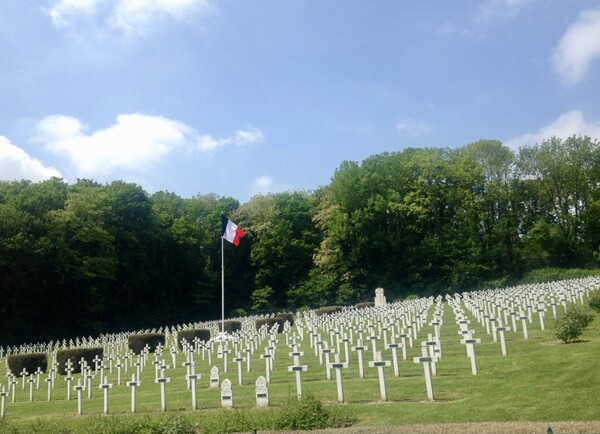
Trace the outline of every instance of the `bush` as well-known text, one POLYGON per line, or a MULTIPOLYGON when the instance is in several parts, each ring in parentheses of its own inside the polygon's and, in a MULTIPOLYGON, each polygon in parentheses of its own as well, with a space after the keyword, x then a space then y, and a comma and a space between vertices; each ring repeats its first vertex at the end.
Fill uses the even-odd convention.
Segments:
POLYGON ((278 332, 281 333, 283 329, 284 320, 281 318, 260 318, 255 321, 255 325, 257 332, 261 327, 266 324, 269 331, 270 331, 275 324, 279 324, 278 332))
POLYGON ((156 417, 147 416, 131 418, 125 417, 91 417, 86 425, 85 434, 134 434, 141 433, 164 434, 193 434, 198 432, 188 415, 182 414, 174 415, 160 415, 156 417))
MULTIPOLYGON (((242 325, 241 321, 235 320, 226 320, 223 325, 224 327, 224 331, 227 333, 231 334, 241 330, 242 325)), ((221 329, 221 323, 219 323, 219 332, 221 329)))
POLYGON ((211 334, 210 329, 190 329, 186 330, 182 330, 177 333, 177 342, 179 349, 183 349, 183 341, 185 340, 188 344, 193 345, 196 338, 201 341, 206 341, 210 340, 211 334))
POLYGON ((363 309, 368 307, 372 307, 376 305, 375 304, 374 302, 360 302, 362 303, 357 303, 355 307, 358 309, 363 309))
POLYGON ((600 290, 595 290, 597 291, 592 292, 589 297, 588 302, 589 307, 595 311, 600 313, 600 290))
POLYGON ((318 316, 328 314, 334 313, 342 311, 342 306, 323 306, 316 310, 315 314, 318 316))
POLYGON ((287 320, 292 326, 294 323, 294 316, 292 313, 286 312, 281 312, 276 315, 276 318, 281 318, 283 321, 284 324, 287 320))
POLYGON ((293 399, 286 407, 279 410, 274 419, 272 428, 276 430, 312 430, 336 427, 349 426, 353 420, 352 418, 335 411, 331 408, 326 407, 322 402, 315 398, 312 394, 308 393, 303 395, 299 400, 293 399))
POLYGON ((161 333, 146 333, 144 334, 133 334, 128 337, 128 344, 130 349, 137 355, 141 354, 144 349, 147 345, 150 352, 154 352, 159 345, 165 346, 165 334, 161 333))
POLYGON ((554 335, 565 343, 571 343, 577 341, 579 337, 587 327, 594 320, 594 315, 586 308, 574 305, 563 314, 558 317, 555 323, 554 335))
POLYGON ((103 358, 103 347, 93 347, 91 348, 79 348, 59 350, 56 355, 56 359, 57 361, 59 374, 64 375, 66 374, 67 365, 67 361, 71 360, 73 372, 71 373, 77 373, 81 372, 81 366, 79 362, 83 358, 89 366, 94 367, 94 363, 93 360, 97 357, 101 359, 103 358))
POLYGON ((39 368, 42 372, 46 372, 47 368, 47 353, 30 353, 28 354, 21 354, 11 355, 7 357, 7 361, 8 369, 16 376, 20 376, 24 368, 28 374, 33 374, 39 368))

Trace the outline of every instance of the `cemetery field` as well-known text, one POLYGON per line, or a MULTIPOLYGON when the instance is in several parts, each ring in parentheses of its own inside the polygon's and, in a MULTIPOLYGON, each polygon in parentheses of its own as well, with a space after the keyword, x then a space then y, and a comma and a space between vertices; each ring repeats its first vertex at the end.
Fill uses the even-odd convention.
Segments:
MULTIPOLYGON (((335 369, 331 369, 328 380, 324 353, 318 351, 326 346, 332 349, 331 362, 337 356, 342 361, 347 360, 344 343, 337 344, 334 331, 344 334, 347 330, 326 327, 313 329, 314 340, 306 323, 302 335, 296 327, 277 334, 277 342, 267 342, 276 335, 267 335, 251 356, 249 373, 247 361, 234 362, 233 354, 219 357, 217 347, 192 353, 196 373, 202 376, 197 381, 197 410, 192 410, 192 394, 186 379, 185 354, 180 350, 175 356, 175 366, 167 344, 161 355, 149 354, 141 374, 141 384, 136 387, 136 413, 132 414, 132 387, 126 385, 136 369, 133 365, 122 369, 120 386, 115 365, 111 370, 107 361, 104 374, 112 386, 108 391, 108 414, 104 414, 105 402, 99 385, 101 374, 93 371, 92 387, 81 391, 81 401, 73 389, 68 401, 66 376, 58 375, 48 401, 48 373, 40 375, 40 385, 16 379, 15 393, 5 398, 5 423, 22 428, 41 421, 55 423, 75 432, 85 432, 91 426, 109 418, 160 418, 183 414, 201 427, 213 418, 236 418, 243 414, 255 419, 268 418, 268 413, 298 399, 296 374, 287 368, 297 364, 291 355, 293 335, 297 344, 295 351, 303 352, 298 364, 308 367, 301 374, 302 395, 313 395, 354 427, 500 422, 515 422, 600 421, 600 319, 599 314, 577 343, 563 344, 552 335, 553 316, 549 309, 544 318, 544 331, 537 313, 527 320, 527 340, 520 321, 516 320, 517 330, 506 331, 506 355, 502 355, 499 333, 495 339, 470 311, 464 310, 473 337, 482 340, 475 345, 476 375, 459 331, 456 314, 447 302, 424 306, 422 313, 426 316, 411 347, 406 338, 406 361, 400 348, 396 350, 398 377, 394 373, 393 351, 383 346, 391 342, 392 331, 381 331, 369 339, 370 333, 364 330, 363 372, 365 377, 360 379, 357 345, 358 325, 348 349, 348 366, 340 369, 343 400, 341 404, 335 369), (433 400, 428 398, 423 363, 415 363, 414 358, 422 356, 421 344, 433 340, 437 329, 431 323, 436 318, 440 320, 438 361, 431 382, 433 400), (233 409, 221 409, 221 389, 208 386, 213 365, 219 368, 219 384, 226 378, 232 382, 233 409), (269 408, 257 408, 255 382, 259 376, 271 377, 268 386, 269 408), (166 366, 163 377, 171 379, 165 385, 165 411, 162 411, 160 384, 155 382, 158 375, 152 362, 159 357, 166 366), (384 401, 378 369, 368 364, 375 359, 372 344, 388 366, 382 367, 385 395, 384 401), (267 361, 261 357, 269 344, 274 347, 273 369, 267 374, 267 361), (239 385, 238 362, 242 368, 242 385, 239 385), (325 345, 315 343, 318 339, 329 342, 325 345), (78 414, 78 403, 83 411, 78 414)), ((0 385, 7 387, 6 366, 2 362, 0 385)), ((82 375, 74 374, 73 387, 82 375)))

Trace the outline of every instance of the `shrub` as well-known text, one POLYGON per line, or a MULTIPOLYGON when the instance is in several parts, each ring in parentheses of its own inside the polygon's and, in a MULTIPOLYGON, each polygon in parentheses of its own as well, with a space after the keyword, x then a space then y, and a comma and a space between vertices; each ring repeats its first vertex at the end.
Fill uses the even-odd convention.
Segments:
POLYGON ((276 318, 281 318, 283 321, 284 324, 287 320, 292 326, 294 323, 294 316, 292 313, 286 312, 281 312, 276 315, 276 318))
POLYGON ((372 307, 376 305, 375 304, 374 302, 363 302, 356 304, 356 308, 359 309, 363 309, 368 307, 372 307))
POLYGON ((7 362, 8 368, 15 376, 20 376, 24 368, 28 374, 33 374, 39 368, 42 372, 46 372, 47 368, 47 353, 30 353, 28 354, 21 354, 11 355, 7 357, 7 362))
POLYGON ((79 362, 83 358, 89 366, 94 366, 93 360, 97 357, 101 359, 103 358, 103 347, 93 347, 91 348, 79 348, 59 350, 56 356, 59 374, 64 375, 66 374, 67 365, 67 361, 71 360, 73 372, 71 373, 77 373, 81 372, 81 366, 79 362))
POLYGON ((589 307, 595 311, 600 313, 600 290, 595 290, 597 291, 592 292, 589 297, 588 302, 589 307))
POLYGON ((316 310, 315 314, 319 316, 322 315, 329 314, 342 311, 342 307, 340 306, 323 306, 316 310))
POLYGON ((594 320, 594 315, 587 309, 583 307, 574 305, 567 310, 568 311, 558 317, 555 323, 554 335, 565 343, 571 343, 577 341, 579 337, 587 327, 594 320))
POLYGON ((177 337, 177 341, 179 349, 182 349, 184 340, 189 344, 193 345, 196 338, 201 341, 206 341, 210 340, 211 334, 209 329, 190 329, 186 330, 178 331, 177 337))
MULTIPOLYGON (((230 334, 241 330, 242 325, 241 321, 235 320, 225 320, 223 324, 225 333, 230 333, 230 334)), ((221 325, 219 322, 219 330, 221 330, 221 325)))
POLYGON ((294 399, 276 414, 273 421, 273 429, 278 430, 312 430, 346 426, 350 425, 353 420, 352 418, 325 406, 322 402, 317 399, 311 394, 307 393, 302 396, 299 400, 294 399))
POLYGON ((283 329, 284 320, 281 318, 260 318, 255 321, 255 324, 256 330, 260 330, 261 327, 266 324, 269 331, 275 324, 279 324, 279 327, 278 332, 281 333, 283 329))
POLYGON ((141 354, 144 349, 148 346, 150 352, 154 352, 159 345, 165 346, 165 334, 161 333, 146 333, 144 334, 133 334, 128 337, 128 344, 130 349, 136 354, 141 354))

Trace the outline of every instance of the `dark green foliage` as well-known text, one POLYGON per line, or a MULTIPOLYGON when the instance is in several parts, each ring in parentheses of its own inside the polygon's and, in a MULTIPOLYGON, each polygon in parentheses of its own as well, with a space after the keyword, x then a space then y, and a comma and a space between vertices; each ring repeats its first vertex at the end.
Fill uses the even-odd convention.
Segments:
POLYGON ((350 425, 355 420, 337 407, 328 407, 323 404, 311 394, 307 393, 299 400, 294 397, 287 403, 281 407, 257 412, 234 409, 230 410, 219 410, 203 417, 201 423, 201 432, 205 434, 213 434, 260 431, 278 431, 287 432, 299 430, 310 430, 330 428, 337 428, 350 425))
POLYGON ((596 290, 596 291, 591 292, 589 296, 588 303, 589 307, 595 311, 596 312, 600 313, 600 290, 596 290))
POLYGON ((94 367, 94 362, 92 361, 96 358, 102 359, 104 355, 103 348, 101 347, 94 347, 90 348, 81 348, 65 349, 57 351, 56 358, 59 374, 64 375, 66 374, 67 365, 67 361, 71 360, 73 372, 71 373, 77 373, 81 372, 81 367, 80 362, 82 358, 85 360, 88 366, 94 367))
POLYGON ((39 419, 34 422, 24 425, 20 424, 18 425, 5 420, 0 421, 0 434, 46 434, 50 433, 55 434, 72 434, 72 430, 63 426, 59 423, 49 421, 41 419, 39 419))
POLYGON ((90 418, 90 422, 85 430, 86 434, 136 434, 140 433, 157 434, 194 434, 198 432, 194 424, 186 414, 176 414, 174 415, 162 415, 158 417, 104 417, 90 418))
MULTIPOLYGON (((277 318, 281 318, 285 324, 286 320, 291 325, 295 324, 294 323, 294 316, 292 313, 286 312, 281 312, 276 315, 277 318)), ((282 329, 283 328, 280 328, 280 332, 282 329)))
POLYGON ((7 361, 8 369, 15 375, 20 377, 24 368, 28 374, 32 374, 39 369, 43 372, 46 372, 47 368, 48 358, 46 353, 32 353, 26 354, 11 355, 7 357, 7 361))
POLYGON ((310 393, 305 393, 300 400, 294 399, 283 409, 278 412, 275 417, 273 423, 273 428, 280 431, 325 429, 326 428, 346 426, 350 424, 352 418, 341 414, 326 406, 310 393))
POLYGON ((594 319, 594 314, 584 307, 577 305, 569 306, 569 307, 566 313, 560 315, 557 319, 555 323, 554 333, 556 337, 566 343, 576 342, 583 332, 594 319))
POLYGON ((252 310, 257 311, 354 304, 372 298, 374 288, 383 287, 390 300, 409 294, 428 295, 517 284, 525 281, 555 280, 598 273, 600 240, 600 144, 589 137, 575 136, 564 139, 552 137, 516 153, 497 140, 483 140, 456 148, 412 148, 370 156, 361 162, 342 161, 328 185, 311 192, 286 192, 256 196, 241 206, 236 199, 209 194, 184 199, 170 192, 146 193, 140 186, 118 180, 104 185, 84 178, 70 185, 56 178, 37 183, 0 181, 0 298, 9 302, 0 304, 0 346, 148 328, 161 324, 175 324, 221 317, 213 306, 220 301, 221 277, 220 215, 224 213, 248 232, 239 247, 224 246, 227 315, 252 310))
POLYGON ((334 313, 343 311, 342 310, 342 306, 323 306, 316 310, 316 315, 322 315, 334 313))
POLYGON ((210 340, 211 334, 210 329, 190 329, 186 330, 182 330, 177 333, 177 341, 179 349, 182 349, 184 339, 189 345, 194 345, 196 338, 201 341, 206 341, 210 340))
POLYGON ((143 334, 133 334, 128 336, 128 345, 131 350, 136 354, 141 354, 146 347, 150 350, 148 351, 153 353, 160 344, 164 348, 166 338, 164 333, 145 333, 143 334))
POLYGON ((362 309, 368 307, 372 307, 376 304, 373 302, 360 302, 362 303, 357 303, 356 306, 357 309, 362 309))
POLYGON ((268 330, 270 330, 276 325, 274 324, 279 324, 278 332, 281 333, 283 329, 284 321, 282 318, 276 318, 278 317, 274 318, 260 318, 255 321, 255 325, 256 329, 257 330, 261 329, 265 324, 267 326, 268 330))
MULTIPOLYGON (((234 333, 241 330, 242 325, 241 321, 235 320, 225 320, 223 324, 224 332, 227 333, 234 333)), ((221 329, 221 325, 219 322, 219 330, 221 329)))

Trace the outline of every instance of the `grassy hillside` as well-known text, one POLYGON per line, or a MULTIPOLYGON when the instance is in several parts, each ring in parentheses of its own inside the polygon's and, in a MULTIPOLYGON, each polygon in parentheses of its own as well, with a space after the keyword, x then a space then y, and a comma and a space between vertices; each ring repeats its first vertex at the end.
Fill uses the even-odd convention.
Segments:
MULTIPOLYGON (((529 339, 525 340, 519 324, 519 331, 507 333, 507 356, 502 356, 500 344, 472 317, 470 327, 483 342, 475 347, 479 375, 472 375, 470 362, 460 339, 452 310, 444 303, 441 333, 442 357, 437 365, 437 376, 433 377, 434 402, 427 399, 422 365, 413 363, 412 358, 421 355, 419 344, 434 332, 431 326, 425 324, 412 348, 408 348, 408 361, 400 360, 400 376, 395 378, 391 367, 385 369, 388 402, 381 402, 377 370, 366 365, 373 356, 370 349, 364 353, 366 378, 359 379, 356 353, 350 353, 351 365, 342 372, 346 404, 338 404, 335 373, 329 381, 306 336, 300 348, 304 353, 300 363, 309 367, 303 374, 304 395, 310 394, 327 404, 341 420, 351 421, 354 427, 424 424, 441 424, 520 421, 549 423, 560 421, 600 421, 600 404, 598 364, 600 351, 600 319, 597 314, 593 323, 584 333, 579 342, 572 344, 559 343, 552 333, 552 314, 546 316, 546 330, 542 331, 536 314, 529 326, 529 339)), ((208 388, 211 364, 196 355, 197 372, 203 376, 198 383, 198 411, 191 411, 191 394, 186 385, 183 355, 179 353, 176 368, 171 367, 166 373, 173 381, 167 385, 167 413, 161 415, 159 385, 154 382, 153 354, 143 372, 142 386, 137 389, 138 413, 132 416, 130 412, 131 389, 124 385, 116 386, 116 368, 109 377, 114 386, 110 391, 110 416, 103 415, 102 393, 95 378, 91 399, 84 393, 83 416, 77 416, 77 403, 74 392, 70 401, 66 400, 66 382, 62 376, 58 377, 52 401, 47 403, 47 388, 42 376, 40 390, 34 391, 34 402, 29 402, 29 389, 22 390, 21 379, 17 386, 16 403, 7 398, 5 420, 0 423, 0 432, 13 432, 19 429, 28 432, 119 432, 106 430, 107 421, 118 425, 118 420, 137 421, 142 425, 149 420, 164 421, 174 426, 181 425, 183 432, 204 427, 206 431, 235 430, 236 419, 245 428, 265 428, 263 424, 274 410, 296 401, 296 386, 294 374, 287 371, 287 367, 293 364, 284 334, 280 332, 269 392, 272 409, 255 409, 254 384, 257 377, 265 374, 265 361, 260 358, 266 342, 252 355, 252 371, 247 374, 245 362, 243 366, 244 386, 237 386, 237 365, 229 359, 229 372, 221 375, 220 381, 228 377, 233 384, 235 410, 220 410, 219 390, 208 388)), ((223 371, 223 360, 215 357, 212 362, 223 371)), ((1 384, 6 385, 5 366, 0 372, 1 384)), ((384 350, 382 359, 391 360, 391 350, 384 350)), ((171 365, 171 355, 165 350, 162 357, 171 365)), ((130 369, 128 374, 123 373, 123 383, 132 377, 130 369)), ((428 312, 428 323, 431 318, 432 306, 428 312)))

